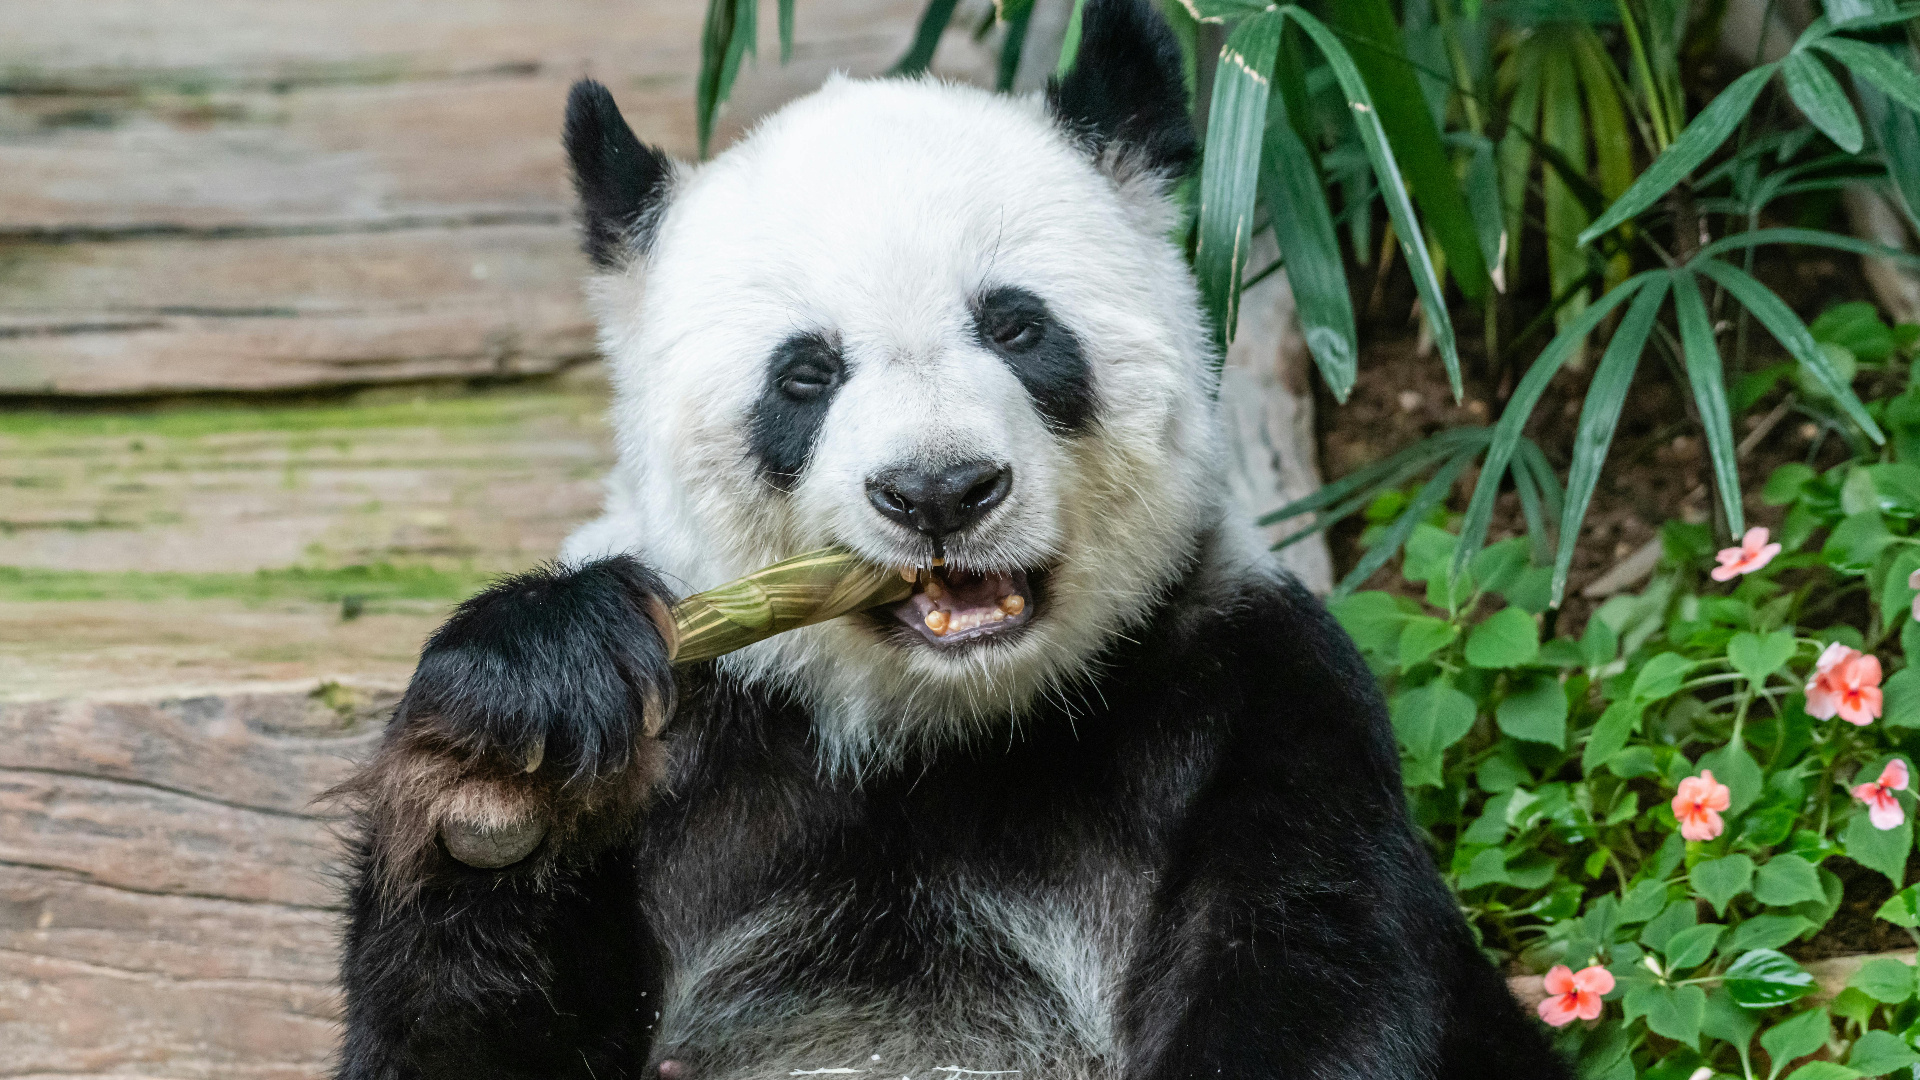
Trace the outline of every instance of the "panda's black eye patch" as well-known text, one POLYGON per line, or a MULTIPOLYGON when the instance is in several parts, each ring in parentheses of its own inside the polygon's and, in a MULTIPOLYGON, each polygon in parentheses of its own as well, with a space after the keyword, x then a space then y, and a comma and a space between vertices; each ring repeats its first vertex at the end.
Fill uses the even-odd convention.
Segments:
POLYGON ((835 393, 845 380, 846 366, 838 348, 821 333, 811 332, 791 336, 774 350, 768 361, 766 385, 749 418, 749 445, 762 474, 779 489, 792 490, 809 460, 835 393))
POLYGON ((806 360, 795 364, 786 369, 779 378, 777 384, 782 393, 796 401, 810 401, 830 393, 836 388, 839 377, 839 370, 810 360, 806 360))
POLYGON ((1083 432, 1090 424, 1095 411, 1091 373, 1075 334, 1053 316, 1045 301, 1031 291, 1015 286, 998 286, 983 293, 972 302, 976 334, 983 345, 1006 362, 1050 425, 1069 434, 1083 432))

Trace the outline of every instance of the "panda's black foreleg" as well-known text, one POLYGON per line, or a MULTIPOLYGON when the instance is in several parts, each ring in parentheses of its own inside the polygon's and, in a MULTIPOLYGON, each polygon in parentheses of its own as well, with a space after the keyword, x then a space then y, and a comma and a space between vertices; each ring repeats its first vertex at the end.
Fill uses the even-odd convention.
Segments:
POLYGON ((674 686, 662 632, 668 594, 655 575, 631 559, 619 556, 568 570, 544 570, 507 580, 463 605, 431 639, 376 757, 346 789, 359 803, 342 977, 348 1025, 337 1075, 342 1080, 406 1080, 461 1077, 623 1080, 644 1064, 657 998, 657 964, 640 909, 634 835, 666 761, 655 735, 672 709, 674 686))
POLYGON ((1165 885, 1126 1013, 1133 1049, 1129 1080, 1467 1080, 1564 1080, 1569 1075, 1533 1022, 1523 1016, 1492 967, 1475 949, 1453 903, 1417 842, 1393 817, 1374 818, 1260 789, 1226 784, 1203 800, 1188 856, 1165 885))

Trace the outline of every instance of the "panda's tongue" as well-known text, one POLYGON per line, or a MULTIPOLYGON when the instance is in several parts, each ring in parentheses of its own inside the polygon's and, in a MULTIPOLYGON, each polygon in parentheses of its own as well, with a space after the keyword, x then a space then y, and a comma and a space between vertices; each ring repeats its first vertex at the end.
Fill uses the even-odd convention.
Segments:
POLYGON ((1020 570, 977 572, 948 568, 939 568, 923 574, 912 595, 891 608, 898 619, 922 633, 930 642, 945 645, 1001 633, 1030 621, 1033 607, 1026 574, 1020 570))

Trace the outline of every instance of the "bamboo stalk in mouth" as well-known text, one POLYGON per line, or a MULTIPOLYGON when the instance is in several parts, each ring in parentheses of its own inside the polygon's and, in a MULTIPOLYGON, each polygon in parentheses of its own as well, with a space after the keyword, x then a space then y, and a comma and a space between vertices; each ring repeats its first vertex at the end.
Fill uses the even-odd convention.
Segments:
POLYGON ((671 609, 673 634, 669 646, 671 663, 688 664, 717 657, 786 631, 907 598, 915 587, 898 569, 878 566, 837 545, 812 551, 777 563, 713 589, 687 597, 671 609))

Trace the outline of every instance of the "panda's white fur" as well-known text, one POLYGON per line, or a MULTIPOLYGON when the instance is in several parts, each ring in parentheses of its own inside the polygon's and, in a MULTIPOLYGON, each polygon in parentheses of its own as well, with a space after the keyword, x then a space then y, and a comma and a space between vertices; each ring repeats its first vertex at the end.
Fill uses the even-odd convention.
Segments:
POLYGON ((935 80, 833 78, 816 93, 788 105, 710 163, 678 169, 647 255, 590 283, 616 396, 613 418, 619 455, 603 516, 568 539, 566 561, 632 551, 686 592, 709 588, 810 548, 838 542, 885 566, 925 565, 926 540, 876 514, 864 491, 865 479, 892 464, 986 459, 1014 463, 1013 489, 1004 505, 945 551, 958 568, 1050 568, 1047 609, 1019 639, 983 649, 902 648, 845 619, 780 636, 722 659, 732 674, 792 689, 813 709, 827 767, 859 770, 927 740, 965 739, 1000 729, 1037 694, 1073 695, 1095 652, 1153 608, 1152 599, 1191 563, 1193 539, 1222 521, 1225 498, 1210 391, 1213 353, 1190 272, 1169 233, 1175 218, 1162 178, 1112 154, 1095 160, 1035 95, 1017 98, 935 80), (1079 340, 1091 370, 1098 417, 1088 436, 1053 433, 1012 371, 977 341, 968 298, 1001 283, 1037 292, 1079 340), (766 380, 768 357, 783 339, 816 330, 839 344, 850 368, 796 491, 782 493, 757 473, 747 443, 747 417, 766 380))

